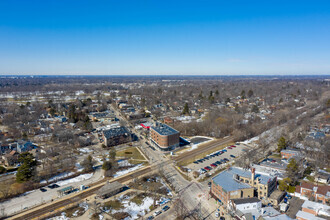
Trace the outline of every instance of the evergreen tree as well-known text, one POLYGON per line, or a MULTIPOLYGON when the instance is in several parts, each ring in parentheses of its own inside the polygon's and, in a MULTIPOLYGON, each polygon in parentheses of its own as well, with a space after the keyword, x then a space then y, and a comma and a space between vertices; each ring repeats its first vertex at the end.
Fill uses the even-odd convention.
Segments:
POLYGON ((249 98, 253 96, 253 91, 251 89, 247 92, 249 93, 247 94, 249 98))
POLYGON ((189 110, 188 103, 185 103, 184 108, 182 112, 182 114, 186 115, 189 114, 189 110))
POLYGON ((216 89, 215 95, 218 96, 219 95, 219 91, 217 90, 216 89))
POLYGON ((31 153, 27 152, 25 152, 20 155, 18 160, 21 165, 18 169, 16 175, 16 181, 19 182, 24 182, 29 180, 34 176, 36 167, 37 166, 37 162, 31 153))
POLYGON ((279 152, 284 149, 288 146, 288 144, 285 138, 282 136, 278 141, 277 147, 278 145, 277 151, 279 152))

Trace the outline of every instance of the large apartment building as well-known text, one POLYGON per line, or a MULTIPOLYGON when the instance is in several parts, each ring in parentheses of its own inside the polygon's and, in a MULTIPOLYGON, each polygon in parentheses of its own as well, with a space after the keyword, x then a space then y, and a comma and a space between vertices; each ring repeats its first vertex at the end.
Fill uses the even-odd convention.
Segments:
POLYGON ((166 124, 158 123, 154 126, 150 127, 150 131, 151 141, 154 144, 162 150, 166 151, 171 150, 179 146, 180 140, 180 133, 176 130, 166 124))
POLYGON ((115 146, 121 144, 126 143, 131 141, 131 135, 127 128, 125 127, 115 127, 117 128, 113 128, 106 130, 105 129, 102 133, 102 137, 104 141, 104 144, 108 147, 115 146))
POLYGON ((232 167, 224 171, 212 179, 211 192, 212 195, 223 202, 224 204, 228 205, 231 199, 248 198, 257 196, 260 199, 268 198, 272 192, 276 189, 276 177, 269 176, 264 174, 256 173, 254 168, 247 170, 236 167, 232 167))

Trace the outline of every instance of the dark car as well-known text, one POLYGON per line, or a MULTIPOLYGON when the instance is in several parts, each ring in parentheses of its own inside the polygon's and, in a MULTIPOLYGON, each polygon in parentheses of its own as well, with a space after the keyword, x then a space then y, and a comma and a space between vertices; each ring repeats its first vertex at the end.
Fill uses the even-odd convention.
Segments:
POLYGON ((40 188, 41 193, 42 192, 46 192, 47 190, 44 188, 40 188))
POLYGON ((52 184, 47 187, 51 189, 57 188, 61 187, 60 186, 56 184, 52 184))
POLYGON ((194 161, 193 163, 198 164, 199 162, 198 161, 194 161))
POLYGON ((164 211, 164 212, 168 210, 169 209, 171 208, 168 206, 166 206, 161 209, 164 211))
POLYGON ((230 155, 230 157, 235 158, 236 158, 234 155, 230 155))
POLYGON ((224 150, 221 151, 226 152, 228 151, 224 149, 224 150))
POLYGON ((147 219, 147 220, 151 220, 155 218, 153 216, 149 216, 147 219))
POLYGON ((226 158, 222 159, 227 162, 230 160, 226 158))
POLYGON ((218 165, 219 165, 223 164, 219 161, 214 162, 218 165))

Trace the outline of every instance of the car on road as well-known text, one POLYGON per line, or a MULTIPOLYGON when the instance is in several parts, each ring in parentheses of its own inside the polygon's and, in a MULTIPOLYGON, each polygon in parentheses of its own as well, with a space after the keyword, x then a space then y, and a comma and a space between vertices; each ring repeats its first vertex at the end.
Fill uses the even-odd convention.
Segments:
POLYGON ((171 208, 168 206, 166 206, 161 209, 164 211, 164 212, 168 210, 169 209, 171 208))
POLYGON ((163 212, 161 211, 156 211, 154 214, 154 216, 157 216, 161 214, 163 212))
POLYGON ((42 192, 46 192, 47 190, 44 188, 40 188, 41 193, 42 192))
POLYGON ((230 155, 230 157, 235 158, 236 158, 234 155, 230 155))

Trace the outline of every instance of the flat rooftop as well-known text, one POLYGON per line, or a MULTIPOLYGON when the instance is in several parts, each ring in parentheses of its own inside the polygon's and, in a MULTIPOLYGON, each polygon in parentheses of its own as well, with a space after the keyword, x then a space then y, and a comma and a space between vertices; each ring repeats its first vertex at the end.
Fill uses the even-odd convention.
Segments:
POLYGON ((212 179, 214 183, 221 186, 224 190, 228 192, 233 191, 240 190, 238 189, 243 189, 254 188, 249 185, 245 183, 238 181, 234 179, 234 175, 237 174, 230 169, 225 171, 224 171, 219 174, 213 178, 212 179))
POLYGON ((165 124, 159 123, 157 124, 155 125, 157 126, 152 126, 151 128, 161 135, 171 135, 179 133, 178 131, 167 125, 165 124))
POLYGON ((128 135, 130 134, 126 127, 121 126, 123 127, 110 128, 112 129, 104 130, 103 133, 106 138, 107 138, 118 137, 116 136, 126 135, 124 134, 128 135))

